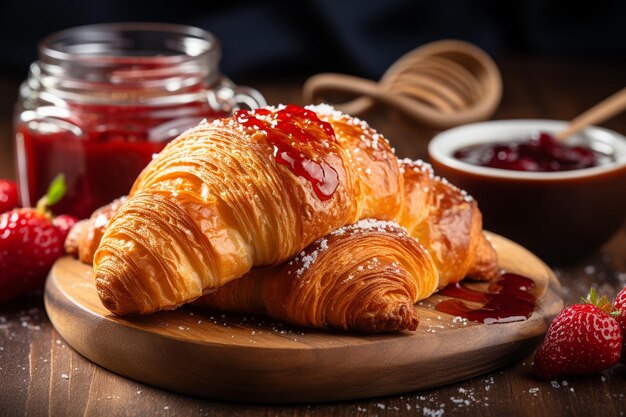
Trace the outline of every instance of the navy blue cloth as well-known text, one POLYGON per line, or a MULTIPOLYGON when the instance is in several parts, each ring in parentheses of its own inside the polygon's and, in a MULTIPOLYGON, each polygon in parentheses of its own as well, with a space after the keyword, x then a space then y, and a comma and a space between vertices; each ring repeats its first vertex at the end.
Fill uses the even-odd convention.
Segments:
POLYGON ((35 59, 37 42, 44 36, 59 30, 84 24, 123 21, 157 21, 187 24, 201 27, 215 33, 220 38, 223 48, 222 71, 233 78, 264 76, 308 75, 322 71, 338 71, 376 78, 395 60, 407 51, 431 41, 444 38, 462 39, 475 43, 494 55, 505 53, 547 54, 581 57, 608 57, 623 60, 626 56, 626 39, 622 27, 626 18, 626 0, 596 0, 589 2, 530 0, 499 1, 493 0, 432 0, 315 0, 286 2, 266 1, 121 0, 103 1, 84 0, 80 1, 60 0, 52 1, 0 0, 0 73, 24 77, 28 64, 35 59))

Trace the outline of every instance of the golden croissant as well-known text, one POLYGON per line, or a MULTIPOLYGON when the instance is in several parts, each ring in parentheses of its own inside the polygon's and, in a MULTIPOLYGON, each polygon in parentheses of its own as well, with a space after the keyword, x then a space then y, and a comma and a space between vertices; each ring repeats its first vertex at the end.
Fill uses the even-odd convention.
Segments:
POLYGON ((288 107, 239 112, 233 117, 202 124, 186 132, 167 146, 139 176, 127 201, 112 216, 93 259, 98 292, 104 305, 117 314, 144 313, 173 308, 206 294, 247 273, 255 266, 277 265, 291 258, 314 241, 341 227, 365 218, 397 221, 414 236, 423 239, 439 270, 441 285, 463 279, 466 275, 489 279, 497 274, 495 253, 482 233, 482 221, 476 203, 417 165, 398 162, 386 140, 363 121, 333 111, 329 106, 288 107))
POLYGON ((287 263, 269 268, 255 268, 243 277, 227 284, 216 291, 199 299, 196 304, 218 310, 245 313, 263 313, 272 318, 303 326, 321 328, 332 328, 365 332, 387 332, 417 329, 419 318, 413 306, 416 302, 428 297, 436 290, 438 283, 437 269, 429 254, 397 224, 368 219, 339 229, 316 241, 287 263))
POLYGON ((439 289, 451 283, 459 282, 466 277, 481 280, 491 280, 497 278, 499 273, 495 251, 482 231, 482 216, 476 201, 464 191, 456 187, 443 178, 435 176, 430 165, 421 161, 399 160, 403 181, 404 206, 397 221, 430 252, 439 272, 439 289))

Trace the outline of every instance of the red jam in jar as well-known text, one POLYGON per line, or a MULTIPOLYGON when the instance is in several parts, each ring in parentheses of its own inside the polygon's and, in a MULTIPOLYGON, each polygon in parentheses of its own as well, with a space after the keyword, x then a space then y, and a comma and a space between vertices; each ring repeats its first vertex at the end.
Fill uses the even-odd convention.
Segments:
POLYGON ((68 189, 64 199, 53 207, 53 211, 86 218, 97 208, 128 192, 140 172, 170 140, 202 120, 228 116, 241 103, 253 108, 266 104, 259 93, 250 89, 235 86, 219 72, 219 45, 213 35, 200 29, 175 25, 139 23, 84 26, 60 32, 45 39, 40 46, 39 58, 31 67, 29 77, 21 86, 15 124, 18 177, 22 204, 33 205, 44 195, 51 180, 62 172, 65 176, 68 189))
POLYGON ((462 161, 475 165, 509 170, 537 172, 551 172, 575 170, 593 167, 610 161, 610 157, 585 146, 569 146, 558 141, 551 134, 540 132, 527 140, 502 143, 492 143, 469 146, 456 151, 453 156, 462 161))

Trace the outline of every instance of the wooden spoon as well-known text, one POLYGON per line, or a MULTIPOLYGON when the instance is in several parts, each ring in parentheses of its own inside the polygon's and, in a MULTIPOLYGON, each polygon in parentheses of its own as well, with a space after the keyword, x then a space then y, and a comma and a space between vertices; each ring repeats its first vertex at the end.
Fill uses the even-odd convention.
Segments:
POLYGON ((595 125, 603 122, 626 110, 626 88, 622 89, 589 109, 572 120, 568 126, 563 130, 555 135, 555 138, 560 141, 564 141, 569 137, 590 125, 595 125))
POLYGON ((424 45, 407 53, 389 67, 379 82, 342 74, 318 74, 308 79, 303 88, 304 101, 314 103, 326 93, 342 93, 354 97, 351 101, 340 103, 332 103, 338 110, 354 115, 360 115, 374 106, 376 102, 394 108, 422 125, 441 130, 455 126, 489 118, 495 110, 500 100, 502 92, 502 85, 500 73, 495 63, 484 51, 469 43, 453 40, 443 40, 424 45))

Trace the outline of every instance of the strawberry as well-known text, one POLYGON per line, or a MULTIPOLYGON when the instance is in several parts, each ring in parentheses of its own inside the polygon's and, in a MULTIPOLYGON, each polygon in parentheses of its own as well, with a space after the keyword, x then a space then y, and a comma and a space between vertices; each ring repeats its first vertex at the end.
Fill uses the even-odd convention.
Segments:
POLYGON ((71 226, 77 220, 69 216, 60 216, 54 220, 46 207, 60 200, 65 190, 64 180, 61 175, 51 185, 47 195, 40 200, 36 209, 29 208, 17 209, 0 214, 0 303, 42 287, 48 272, 53 264, 64 252, 64 240, 71 226))
POLYGON ((60 215, 55 217, 52 221, 53 225, 62 232, 64 241, 72 227, 78 222, 78 218, 68 215, 60 215))
POLYGON ((563 310, 553 321, 549 327, 545 339, 536 352, 533 367, 533 373, 538 377, 548 379, 568 375, 581 375, 597 373, 614 365, 619 361, 622 344, 622 334, 618 323, 615 318, 620 313, 613 310, 613 306, 608 300, 606 296, 598 298, 596 291, 592 288, 587 299, 583 299, 583 304, 572 305, 563 310))
POLYGON ((0 180, 0 214, 13 209, 19 206, 17 187, 15 182, 7 180, 0 180))
MULTIPOLYGON (((616 297, 614 304, 616 309, 619 309, 620 315, 616 319, 619 324, 621 328, 622 336, 626 335, 626 287, 620 291, 616 297)), ((621 362, 626 364, 626 336, 623 340, 623 343, 621 353, 621 362)))

